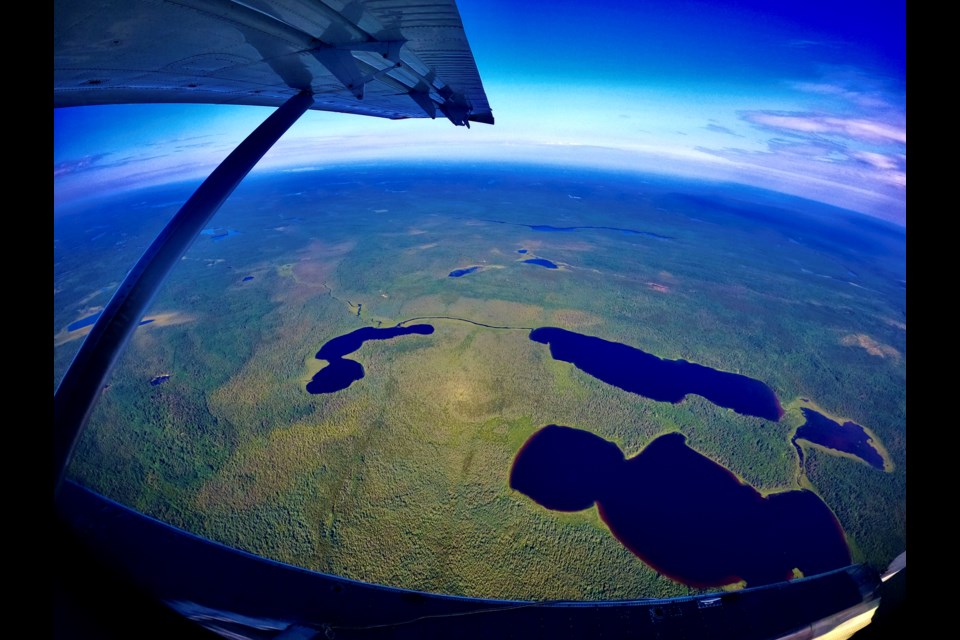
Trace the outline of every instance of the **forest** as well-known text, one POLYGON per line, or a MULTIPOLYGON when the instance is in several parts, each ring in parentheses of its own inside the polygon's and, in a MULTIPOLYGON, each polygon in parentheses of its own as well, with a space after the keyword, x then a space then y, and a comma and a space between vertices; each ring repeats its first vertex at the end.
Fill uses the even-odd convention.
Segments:
MULTIPOLYGON (((609 599, 687 595, 695 590, 657 574, 612 537, 595 510, 562 514, 541 507, 507 485, 513 459, 525 441, 547 423, 574 426, 616 443, 629 458, 662 433, 681 432, 688 445, 764 493, 804 487, 815 491, 839 518, 855 560, 881 569, 906 546, 906 325, 903 233, 821 205, 753 191, 551 169, 402 168, 361 165, 314 173, 252 175, 214 220, 238 234, 200 237, 168 279, 150 311, 184 320, 139 326, 102 395, 70 468, 70 477, 120 502, 192 532, 283 562, 370 582, 459 595, 528 599, 609 599), (675 405, 626 392, 584 373, 528 338, 532 327, 555 327, 626 344, 665 359, 693 362, 760 380, 775 392, 786 413, 777 421, 739 414, 693 394, 675 405), (430 320, 434 333, 367 342, 349 357, 361 363, 366 376, 336 393, 313 395, 305 387, 325 363, 313 357, 325 342, 363 327, 390 327, 413 318, 442 316, 505 328, 495 329, 453 319, 430 320), (886 471, 807 445, 802 469, 792 442, 806 401, 871 430, 890 459, 886 471), (521 263, 535 256, 553 261, 556 271, 521 263), (557 234, 530 226, 596 227, 557 234), (450 279, 450 271, 475 264, 484 269, 450 279), (171 375, 162 385, 149 385, 157 374, 171 375)), ((55 227, 54 384, 81 343, 65 327, 100 308, 175 205, 178 189, 150 191, 61 218, 55 227)))

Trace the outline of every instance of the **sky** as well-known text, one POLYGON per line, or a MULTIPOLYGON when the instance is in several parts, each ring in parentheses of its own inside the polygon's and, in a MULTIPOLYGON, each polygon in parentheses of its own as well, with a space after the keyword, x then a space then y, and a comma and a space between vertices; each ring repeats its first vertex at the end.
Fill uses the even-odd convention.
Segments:
MULTIPOLYGON (((455 127, 444 119, 385 120, 354 115, 311 111, 304 115, 263 159, 257 170, 304 168, 358 160, 415 158, 530 161, 657 173, 740 183, 808 198, 906 225, 906 0, 715 0, 707 3, 684 0, 523 0, 458 0, 457 5, 497 124, 455 127)), ((68 203, 113 190, 203 178, 271 112, 268 108, 202 105, 117 105, 54 109, 54 213, 68 203)))

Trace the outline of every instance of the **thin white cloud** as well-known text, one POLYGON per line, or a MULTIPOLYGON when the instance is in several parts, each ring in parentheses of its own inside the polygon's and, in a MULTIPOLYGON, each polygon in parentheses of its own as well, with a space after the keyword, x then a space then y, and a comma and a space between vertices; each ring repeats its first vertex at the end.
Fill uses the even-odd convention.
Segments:
POLYGON ((710 123, 703 128, 707 130, 718 133, 721 133, 737 137, 743 137, 742 135, 735 132, 727 127, 713 123, 710 123))
POLYGON ((773 129, 782 132, 794 132, 808 134, 835 135, 872 143, 906 143, 906 132, 905 127, 881 121, 859 118, 764 112, 743 112, 742 117, 753 124, 773 129))
POLYGON ((830 47, 833 48, 840 46, 838 43, 825 40, 796 39, 788 42, 786 46, 794 48, 830 47))
POLYGON ((906 187, 906 173, 902 171, 889 171, 878 175, 878 179, 893 186, 905 189, 906 187))
POLYGON ((900 163, 896 157, 879 153, 867 151, 855 151, 850 153, 851 156, 860 160, 878 169, 896 169, 900 168, 900 163))
POLYGON ((812 154, 816 147, 806 144, 799 144, 792 148, 787 145, 772 145, 770 151, 748 151, 740 149, 704 150, 741 165, 743 173, 751 175, 754 184, 869 214, 900 224, 906 223, 905 189, 906 173, 898 168, 880 168, 851 154, 843 154, 824 146, 820 155, 812 154))
POLYGON ((845 87, 836 84, 828 83, 800 82, 794 82, 790 85, 798 90, 805 92, 832 95, 849 96, 847 95, 856 94, 845 87))
POLYGON ((106 153, 100 153, 85 156, 81 158, 59 162, 54 165, 54 179, 61 178, 85 171, 97 166, 102 159, 110 155, 106 153))
POLYGON ((896 107, 890 102, 890 97, 878 89, 867 86, 851 85, 829 82, 793 82, 788 85, 798 91, 805 93, 833 97, 855 104, 858 108, 875 112, 887 112, 896 111, 896 107))

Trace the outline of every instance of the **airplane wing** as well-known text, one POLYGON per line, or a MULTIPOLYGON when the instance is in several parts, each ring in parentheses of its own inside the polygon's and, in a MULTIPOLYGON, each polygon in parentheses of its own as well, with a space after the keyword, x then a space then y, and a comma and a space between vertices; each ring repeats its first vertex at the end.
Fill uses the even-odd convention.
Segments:
POLYGON ((54 5, 54 108, 119 103, 199 103, 274 106, 277 110, 219 165, 150 245, 101 314, 60 383, 54 397, 54 443, 52 461, 55 494, 59 491, 66 465, 108 372, 170 269, 243 178, 294 122, 309 108, 394 119, 444 116, 457 126, 494 121, 454 0, 58 0, 54 5))
POLYGON ((103 610, 123 628, 116 638, 139 633, 141 629, 184 638, 184 627, 164 627, 162 614, 141 603, 158 599, 205 628, 233 638, 382 637, 552 637, 557 636, 809 638, 846 625, 847 635, 869 620, 877 606, 878 576, 857 566, 809 578, 728 594, 661 600, 606 602, 512 602, 437 595, 365 584, 281 564, 197 538, 69 483, 62 491, 64 469, 108 372, 169 270, 248 171, 307 108, 395 119, 444 116, 457 125, 494 121, 454 0, 56 0, 54 7, 54 107, 125 103, 204 103, 274 106, 278 109, 221 163, 168 223, 127 276, 97 320, 55 393, 52 468, 57 509, 55 554, 61 615, 76 616, 86 607, 103 610))
POLYGON ((445 116, 457 126, 477 122, 493 124, 494 119, 454 0, 418 0, 414 6, 407 0, 59 0, 54 5, 54 107, 126 103, 199 103, 280 106, 302 91, 314 95, 314 104, 309 108, 395 119, 445 116))

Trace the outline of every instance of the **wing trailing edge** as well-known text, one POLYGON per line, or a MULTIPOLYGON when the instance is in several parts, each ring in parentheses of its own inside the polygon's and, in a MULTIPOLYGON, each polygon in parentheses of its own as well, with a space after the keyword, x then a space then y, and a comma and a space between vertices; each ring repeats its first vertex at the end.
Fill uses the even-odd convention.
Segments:
POLYGON ((303 91, 314 94, 314 109, 396 119, 434 117, 439 112, 458 126, 476 122, 493 124, 493 116, 454 0, 440 0, 334 0, 60 0, 54 8, 54 107, 130 103, 198 103, 279 106, 303 91))

